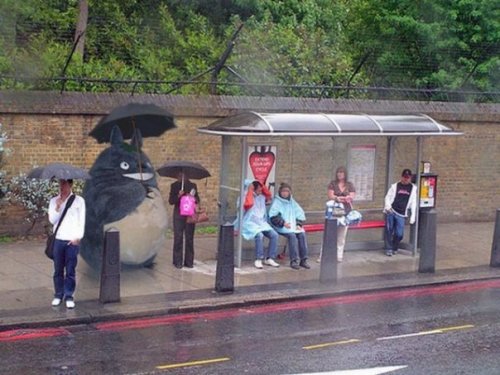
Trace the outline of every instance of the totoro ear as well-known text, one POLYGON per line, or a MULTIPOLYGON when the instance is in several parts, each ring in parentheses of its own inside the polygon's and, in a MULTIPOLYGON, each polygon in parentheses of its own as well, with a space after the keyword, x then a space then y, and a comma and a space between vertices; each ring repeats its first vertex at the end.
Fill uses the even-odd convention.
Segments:
POLYGON ((139 129, 135 129, 134 132, 131 142, 131 145, 134 146, 139 147, 137 148, 141 149, 143 144, 143 140, 142 135, 139 129))
POLYGON ((112 129, 110 139, 110 143, 115 146, 117 145, 121 145, 123 142, 123 136, 121 131, 119 127, 115 125, 112 129))

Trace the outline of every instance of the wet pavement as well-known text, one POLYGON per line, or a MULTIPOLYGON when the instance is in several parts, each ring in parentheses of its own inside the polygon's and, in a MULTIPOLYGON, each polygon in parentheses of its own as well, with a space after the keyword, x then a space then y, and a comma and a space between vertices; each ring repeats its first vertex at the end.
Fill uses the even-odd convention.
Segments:
POLYGON ((98 321, 240 306, 251 304, 307 298, 315 296, 345 294, 371 290, 446 283, 469 280, 500 278, 500 268, 489 268, 494 227, 494 222, 454 223, 438 224, 436 264, 436 272, 432 274, 417 273, 419 258, 408 251, 401 251, 394 257, 386 257, 382 251, 346 251, 343 263, 339 264, 336 282, 319 283, 320 264, 316 262, 318 237, 310 236, 311 254, 310 259, 311 269, 292 270, 287 259, 280 260, 281 268, 266 267, 262 270, 255 269, 251 260, 243 261, 242 268, 235 268, 235 289, 233 293, 214 293, 216 268, 217 236, 197 235, 195 239, 195 265, 193 269, 176 269, 172 264, 172 241, 169 240, 164 250, 159 254, 153 267, 140 269, 122 269, 120 288, 121 302, 103 304, 99 303, 100 277, 81 258, 77 268, 76 309, 68 310, 63 306, 55 308, 50 307, 53 292, 52 281, 52 263, 43 255, 44 241, 20 241, 0 244, 0 330, 24 327, 86 323, 98 321))

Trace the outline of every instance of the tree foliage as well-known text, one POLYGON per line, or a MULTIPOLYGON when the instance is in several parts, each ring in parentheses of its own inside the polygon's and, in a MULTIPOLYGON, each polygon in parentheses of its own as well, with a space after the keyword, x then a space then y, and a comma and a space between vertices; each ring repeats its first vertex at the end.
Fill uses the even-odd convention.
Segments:
MULTIPOLYGON (((271 90, 269 85, 282 85, 279 94, 292 95, 298 91, 288 92, 285 85, 306 86, 371 86, 489 91, 498 91, 498 79, 500 71, 500 9, 494 0, 262 0, 88 0, 88 19, 83 56, 74 56, 66 67, 74 43, 79 9, 79 0, 1 0, 0 5, 0 88, 60 89, 61 82, 39 78, 70 78, 65 84, 65 90, 97 91, 130 90, 129 80, 148 81, 136 89, 163 92, 179 87, 181 93, 208 93, 208 85, 173 86, 172 82, 185 81, 195 77, 210 81, 208 73, 219 61, 232 34, 244 23, 226 64, 232 71, 222 70, 218 82, 249 82, 268 86, 256 88, 261 94, 271 90)), ((219 93, 240 94, 243 90, 234 86, 222 86, 219 93)))
POLYGON ((352 12, 350 18, 349 38, 353 43, 356 59, 360 61, 365 58, 363 70, 373 85, 392 87, 396 86, 403 87, 441 88, 483 90, 498 90, 500 39, 500 9, 494 0, 425 0, 421 1, 401 0, 395 1, 373 0, 356 0, 353 4, 352 12))

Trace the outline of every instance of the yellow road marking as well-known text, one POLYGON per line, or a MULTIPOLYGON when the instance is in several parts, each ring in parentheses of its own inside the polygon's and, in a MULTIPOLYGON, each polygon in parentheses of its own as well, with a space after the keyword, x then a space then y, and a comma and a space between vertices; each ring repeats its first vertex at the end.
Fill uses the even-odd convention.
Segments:
POLYGON ((189 362, 181 363, 166 365, 156 366, 156 369, 160 369, 161 370, 166 369, 170 369, 184 367, 201 365, 208 364, 216 363, 221 362, 228 361, 231 359, 228 357, 224 357, 222 358, 218 358, 205 360, 193 361, 189 362))
POLYGON ((319 344, 315 345, 305 346, 301 349, 304 349, 306 350, 317 349, 332 346, 346 344, 359 342, 362 340, 354 339, 348 339, 350 340, 346 340, 334 342, 319 344))

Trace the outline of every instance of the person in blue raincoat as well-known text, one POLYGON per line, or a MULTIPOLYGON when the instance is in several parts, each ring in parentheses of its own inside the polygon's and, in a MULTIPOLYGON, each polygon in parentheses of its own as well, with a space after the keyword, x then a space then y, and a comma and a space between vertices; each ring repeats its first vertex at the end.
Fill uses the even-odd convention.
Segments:
POLYGON ((281 266, 275 260, 277 252, 278 235, 268 222, 267 208, 266 204, 272 199, 272 195, 268 188, 260 182, 256 180, 248 184, 244 204, 244 211, 241 234, 245 240, 255 240, 255 246, 256 258, 254 265, 257 269, 262 269, 264 264, 274 267, 281 266), (264 247, 263 240, 264 236, 269 238, 268 256, 264 259, 264 247))
POLYGON ((306 235, 302 226, 306 219, 304 211, 292 196, 292 190, 290 185, 286 183, 281 183, 279 187, 278 195, 276 195, 269 210, 269 214, 270 220, 273 226, 279 234, 287 238, 290 257, 290 264, 291 268, 296 269, 304 268, 309 269, 310 267, 307 261, 308 251, 306 235))

